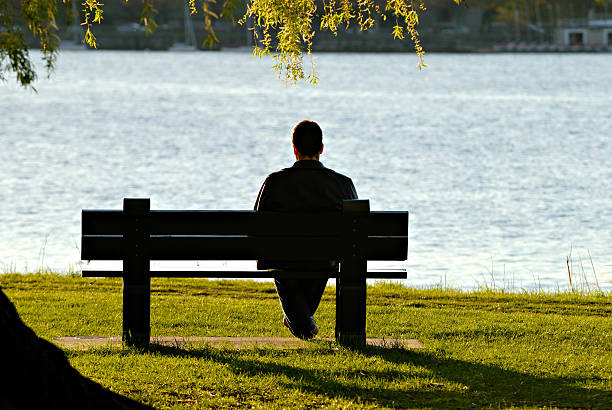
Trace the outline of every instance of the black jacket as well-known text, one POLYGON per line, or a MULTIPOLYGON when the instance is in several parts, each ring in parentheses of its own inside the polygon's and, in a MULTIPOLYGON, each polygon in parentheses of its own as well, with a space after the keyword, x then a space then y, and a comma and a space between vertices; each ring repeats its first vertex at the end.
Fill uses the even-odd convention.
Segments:
POLYGON ((342 201, 346 199, 357 199, 357 194, 351 179, 330 169, 324 167, 321 162, 314 160, 297 161, 291 168, 286 168, 268 175, 260 190, 254 209, 260 211, 277 211, 288 212, 311 211, 342 211, 342 201))
MULTIPOLYGON (((342 201, 346 199, 357 199, 357 194, 351 179, 330 169, 324 167, 321 162, 314 160, 304 160, 295 162, 291 168, 286 168, 268 175, 259 192, 254 209, 260 211, 298 212, 303 211, 342 211, 342 201)), ((296 262, 258 261, 257 269, 298 269, 321 270, 337 269, 337 264, 334 260, 327 263, 317 263, 311 262, 307 264, 296 262)))

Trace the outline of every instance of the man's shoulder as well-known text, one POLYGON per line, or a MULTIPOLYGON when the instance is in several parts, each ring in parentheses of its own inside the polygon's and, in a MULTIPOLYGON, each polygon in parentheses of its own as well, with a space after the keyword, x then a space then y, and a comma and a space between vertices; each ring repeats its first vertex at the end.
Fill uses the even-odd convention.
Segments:
POLYGON ((329 168, 324 168, 333 175, 337 177, 342 179, 351 180, 351 178, 347 176, 329 168))
POLYGON ((342 196, 356 196, 353 182, 351 178, 323 165, 318 163, 309 163, 292 166, 273 172, 267 176, 264 183, 268 191, 284 190, 291 186, 295 189, 301 189, 302 186, 312 186, 313 183, 318 186, 331 188, 333 191, 342 192, 342 196))
POLYGON ((266 180, 267 181, 269 182, 283 177, 291 173, 291 168, 283 168, 283 169, 275 171, 267 175, 266 180))
POLYGON ((352 179, 349 177, 334 170, 330 168, 323 168, 322 170, 330 177, 328 178, 334 179, 341 182, 342 183, 348 185, 352 185, 352 179))
POLYGON ((306 172, 315 172, 324 174, 336 177, 342 179, 350 180, 351 178, 332 169, 322 166, 321 167, 313 168, 288 167, 271 173, 266 177, 270 179, 279 178, 285 176, 297 174, 302 174, 306 172))

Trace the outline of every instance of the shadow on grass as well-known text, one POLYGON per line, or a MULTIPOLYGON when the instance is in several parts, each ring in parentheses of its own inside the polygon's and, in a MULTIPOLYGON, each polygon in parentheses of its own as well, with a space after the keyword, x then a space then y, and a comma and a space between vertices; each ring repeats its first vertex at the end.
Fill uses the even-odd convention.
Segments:
MULTIPOLYGON (((339 361, 346 355, 360 355, 384 360, 390 364, 385 371, 350 370, 341 364, 327 370, 323 369, 309 370, 284 363, 272 363, 260 359, 267 356, 279 356, 279 350, 255 350, 256 355, 234 350, 203 348, 190 349, 153 345, 150 351, 164 355, 204 359, 227 365, 238 377, 283 376, 277 384, 288 389, 298 389, 333 399, 340 397, 360 403, 392 407, 464 408, 469 407, 519 407, 523 406, 546 407, 612 408, 612 392, 593 388, 581 388, 575 384, 583 381, 569 378, 549 377, 539 377, 494 366, 448 358, 436 353, 390 348, 367 347, 356 351, 337 350, 326 348, 302 352, 314 355, 337 355, 339 361), (409 371, 401 370, 392 365, 407 365, 409 371)), ((300 354, 295 351, 280 351, 281 356, 300 354)))

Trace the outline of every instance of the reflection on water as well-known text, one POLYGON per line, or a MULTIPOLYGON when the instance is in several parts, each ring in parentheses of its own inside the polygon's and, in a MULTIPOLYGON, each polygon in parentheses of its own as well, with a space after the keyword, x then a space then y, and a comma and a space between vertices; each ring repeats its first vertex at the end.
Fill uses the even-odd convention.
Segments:
POLYGON ((410 210, 409 284, 467 287, 485 283, 526 288, 568 286, 566 260, 571 248, 577 271, 580 261, 592 280, 590 254, 600 283, 611 280, 612 249, 612 164, 609 69, 612 65, 612 55, 430 55, 430 67, 421 73, 413 69, 413 56, 397 54, 324 54, 317 60, 321 76, 321 86, 284 87, 269 70, 269 62, 252 59, 248 53, 173 53, 65 51, 55 74, 37 85, 39 95, 7 84, 0 89, 0 190, 2 194, 0 256, 4 269, 45 266, 61 269, 78 265, 81 208, 119 208, 123 197, 151 197, 153 209, 250 209, 267 173, 292 164, 289 135, 294 124, 307 117, 321 123, 326 146, 323 163, 352 177, 361 197, 370 199, 372 210, 410 210))

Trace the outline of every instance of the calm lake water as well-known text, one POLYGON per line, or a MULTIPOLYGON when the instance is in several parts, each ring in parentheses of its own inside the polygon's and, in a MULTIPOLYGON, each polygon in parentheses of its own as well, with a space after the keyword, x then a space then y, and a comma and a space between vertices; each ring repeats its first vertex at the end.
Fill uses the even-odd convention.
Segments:
POLYGON ((410 210, 409 285, 446 285, 464 288, 482 285, 520 289, 568 287, 566 257, 571 256, 574 271, 594 283, 594 270, 602 288, 612 289, 612 54, 429 55, 426 71, 415 70, 416 58, 408 54, 323 54, 316 60, 321 85, 285 87, 270 70, 270 61, 253 60, 248 52, 110 52, 64 51, 54 75, 37 83, 38 95, 10 83, 0 85, 0 270, 79 269, 80 210, 84 208, 120 208, 123 197, 151 197, 153 209, 251 209, 262 181, 268 173, 293 163, 290 135, 293 125, 307 117, 321 123, 326 147, 322 160, 326 166, 353 177, 360 198, 370 198, 372 210, 410 210))

